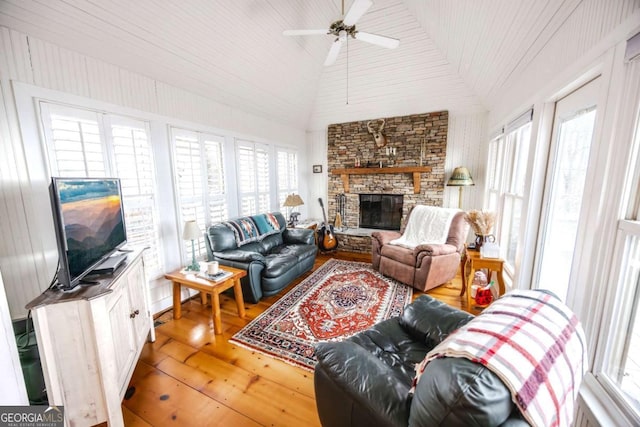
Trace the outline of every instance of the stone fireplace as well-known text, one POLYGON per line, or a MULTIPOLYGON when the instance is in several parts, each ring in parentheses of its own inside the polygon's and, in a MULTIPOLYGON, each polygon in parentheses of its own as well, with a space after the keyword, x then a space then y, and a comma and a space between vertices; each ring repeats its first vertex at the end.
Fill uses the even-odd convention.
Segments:
POLYGON ((361 195, 393 195, 402 200, 400 213, 400 226, 386 226, 382 229, 399 229, 410 208, 417 204, 442 206, 444 189, 444 169, 448 128, 448 111, 441 111, 407 116, 385 118, 384 132, 388 141, 387 147, 377 147, 367 128, 368 120, 328 125, 328 193, 327 210, 328 220, 333 223, 337 212, 339 195, 344 194, 342 201, 343 208, 341 213, 343 228, 336 230, 340 249, 365 253, 371 251, 370 230, 362 230, 361 195), (388 148, 395 148, 395 155, 388 156, 388 148))

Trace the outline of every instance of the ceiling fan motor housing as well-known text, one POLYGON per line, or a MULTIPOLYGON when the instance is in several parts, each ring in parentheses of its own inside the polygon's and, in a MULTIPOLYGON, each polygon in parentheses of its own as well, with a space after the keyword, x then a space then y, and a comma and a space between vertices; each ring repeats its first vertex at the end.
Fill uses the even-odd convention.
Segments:
POLYGON ((344 34, 348 35, 355 39, 356 29, 356 25, 348 26, 344 24, 342 20, 334 21, 329 28, 328 34, 331 34, 340 37, 343 30, 344 34))

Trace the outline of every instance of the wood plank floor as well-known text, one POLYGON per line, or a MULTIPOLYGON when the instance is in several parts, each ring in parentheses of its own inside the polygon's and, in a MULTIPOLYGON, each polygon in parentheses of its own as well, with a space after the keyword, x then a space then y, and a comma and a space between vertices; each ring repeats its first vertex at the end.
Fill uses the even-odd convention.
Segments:
MULTIPOLYGON (((136 388, 134 394, 122 402, 126 426, 320 426, 315 404, 313 382, 313 374, 266 356, 229 344, 228 339, 249 322, 259 315, 310 273, 307 273, 279 294, 262 300, 257 304, 245 304, 247 311, 246 319, 238 318, 234 299, 221 294, 223 335, 215 335, 210 317, 210 307, 204 307, 197 297, 183 303, 181 320, 173 320, 171 309, 157 317, 156 343, 146 343, 129 385, 136 388)), ((427 293, 459 309, 467 303, 459 295, 461 283, 459 276, 452 281, 427 293)), ((335 253, 331 258, 370 262, 370 254, 335 253)), ((328 260, 331 256, 318 254, 314 270, 328 260)), ((414 298, 421 294, 414 291, 414 298)))

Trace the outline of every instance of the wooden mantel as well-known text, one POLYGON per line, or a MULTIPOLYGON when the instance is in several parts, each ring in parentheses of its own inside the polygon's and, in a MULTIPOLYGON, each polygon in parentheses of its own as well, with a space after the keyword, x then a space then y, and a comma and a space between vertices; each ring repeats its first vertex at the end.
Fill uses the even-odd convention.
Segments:
POLYGON ((413 175, 413 180, 414 194, 420 194, 421 184, 420 173, 429 173, 433 169, 429 166, 410 166, 408 167, 396 167, 374 168, 356 168, 334 169, 330 172, 335 175, 340 175, 343 183, 344 192, 349 194, 349 176, 352 175, 377 174, 390 174, 409 173, 413 175))

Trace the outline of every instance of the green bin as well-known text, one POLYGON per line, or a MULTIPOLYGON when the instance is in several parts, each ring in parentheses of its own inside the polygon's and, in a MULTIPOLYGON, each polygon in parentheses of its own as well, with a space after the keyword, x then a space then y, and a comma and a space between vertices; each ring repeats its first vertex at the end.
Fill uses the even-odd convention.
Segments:
POLYGON ((46 405, 48 402, 45 383, 37 344, 36 337, 31 318, 12 321, 19 355, 29 401, 31 405, 46 405))

